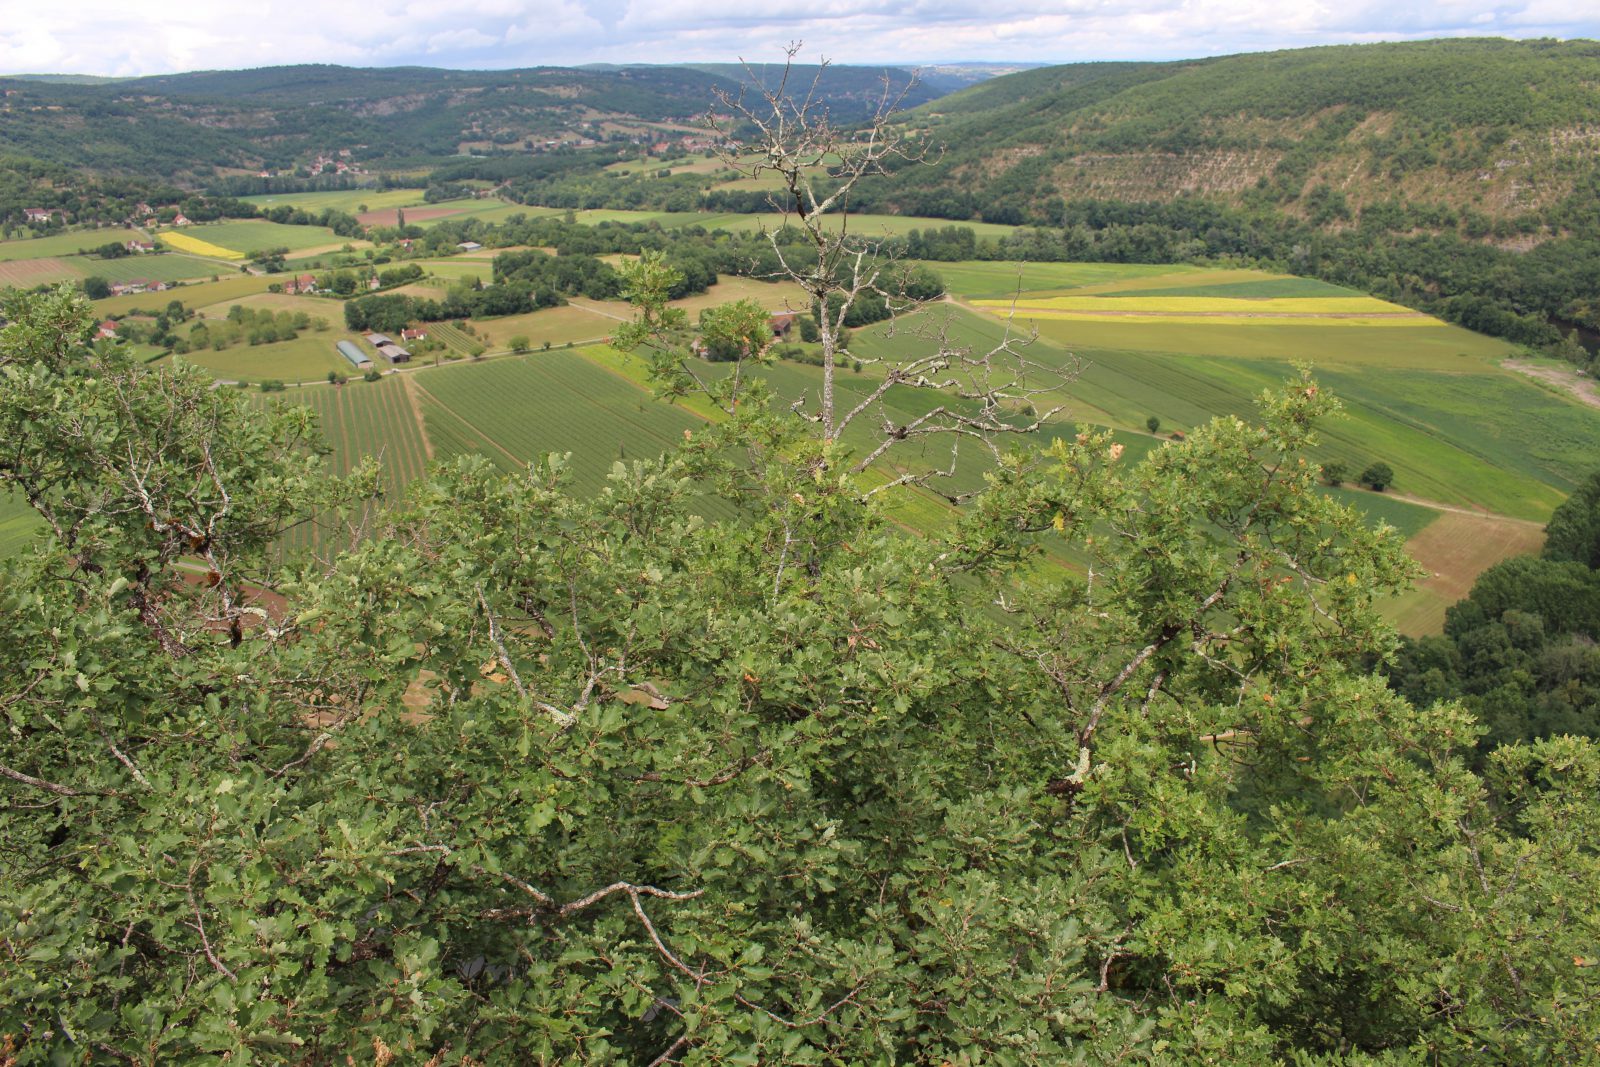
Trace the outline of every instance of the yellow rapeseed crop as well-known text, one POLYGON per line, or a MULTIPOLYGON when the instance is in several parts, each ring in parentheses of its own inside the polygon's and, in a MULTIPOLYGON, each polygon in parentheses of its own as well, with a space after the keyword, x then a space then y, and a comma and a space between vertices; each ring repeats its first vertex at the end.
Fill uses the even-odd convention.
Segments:
POLYGON ((171 232, 164 232, 157 235, 161 241, 180 251, 200 255, 231 260, 240 260, 245 258, 244 253, 219 246, 186 234, 171 232))

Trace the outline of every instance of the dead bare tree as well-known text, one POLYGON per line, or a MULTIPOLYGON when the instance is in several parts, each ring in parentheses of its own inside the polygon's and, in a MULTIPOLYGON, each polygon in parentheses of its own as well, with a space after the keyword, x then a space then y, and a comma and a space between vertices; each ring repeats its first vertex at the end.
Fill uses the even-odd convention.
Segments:
POLYGON ((718 92, 718 105, 707 119, 723 162, 751 179, 775 173, 782 188, 768 200, 780 222, 764 232, 778 265, 768 278, 796 283, 808 297, 806 312, 816 316, 822 353, 822 382, 815 402, 802 395, 792 407, 817 425, 825 442, 837 442, 858 420, 873 423, 875 441, 853 466, 859 473, 897 445, 938 436, 950 439, 950 469, 905 471, 873 492, 898 484, 921 483, 952 471, 961 440, 974 440, 998 456, 1002 436, 1035 431, 1061 410, 1058 391, 1074 377, 1075 367, 1048 367, 1026 357, 1035 333, 1017 333, 1007 315, 999 341, 984 349, 958 344, 950 336, 953 308, 940 315, 910 290, 907 266, 896 258, 884 234, 872 235, 851 229, 850 202, 862 180, 900 168, 935 165, 941 157, 896 118, 916 79, 896 87, 887 74, 870 118, 856 126, 841 126, 831 118, 821 86, 829 64, 823 59, 808 84, 797 85, 795 60, 801 44, 788 46, 781 72, 773 82, 765 81, 745 62, 746 84, 738 93, 718 92), (851 351, 846 322, 862 300, 882 300, 890 315, 889 334, 907 334, 922 342, 916 354, 894 359, 851 351), (865 392, 842 402, 836 379, 840 364, 876 365, 882 372, 865 392), (914 416, 887 401, 892 391, 906 388, 938 392, 940 398, 914 416), (797 254, 789 242, 797 231, 806 254, 797 254))

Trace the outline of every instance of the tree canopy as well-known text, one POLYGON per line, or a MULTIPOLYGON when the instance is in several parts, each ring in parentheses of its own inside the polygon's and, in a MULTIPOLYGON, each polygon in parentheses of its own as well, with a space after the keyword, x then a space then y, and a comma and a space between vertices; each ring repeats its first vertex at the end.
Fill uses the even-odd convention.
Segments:
POLYGON ((258 410, 189 368, 142 364, 100 340, 80 298, 58 292, 12 299, 0 343, 0 481, 48 520, 48 536, 0 570, 0 842, 0 1033, 15 1061, 233 1062, 1048 1063, 1067 1061, 1576 1061, 1591 1053, 1597 1018, 1597 756, 1590 742, 1560 737, 1500 749, 1471 771, 1479 727, 1459 704, 1411 705, 1364 669, 1395 645, 1373 602, 1412 574, 1397 539, 1320 492, 1305 452, 1335 402, 1306 378, 1264 397, 1258 420, 1220 419, 1134 463, 1110 437, 1089 430, 1038 457, 1014 452, 947 535, 910 539, 885 519, 834 444, 751 389, 733 414, 658 459, 618 463, 602 493, 572 495, 558 455, 511 475, 473 457, 435 468, 407 500, 377 511, 371 470, 337 481, 322 472, 304 409, 258 410), (285 555, 277 535, 307 520, 352 533, 348 548, 321 562, 285 555), (709 492, 737 505, 713 520, 698 505, 709 492))

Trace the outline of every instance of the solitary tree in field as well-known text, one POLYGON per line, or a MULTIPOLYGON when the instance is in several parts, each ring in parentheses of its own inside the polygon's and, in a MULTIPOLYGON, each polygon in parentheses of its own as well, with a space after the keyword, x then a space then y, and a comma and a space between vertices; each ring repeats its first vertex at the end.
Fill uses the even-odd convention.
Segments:
POLYGON ((1333 460, 1322 464, 1321 468, 1323 480, 1329 487, 1340 487, 1348 477, 1348 465, 1341 461, 1333 460))
POLYGON ((1161 421, 1157 415, 1150 415, 1146 421, 1147 430, 1152 434, 1156 434, 1159 430, 1161 425, 1161 421))
POLYGON ((1382 492, 1393 483, 1394 473, 1389 465, 1381 461, 1375 461, 1366 468, 1360 475, 1360 481, 1375 491, 1382 492))
MULTIPOLYGON (((720 93, 710 123, 725 163, 749 178, 775 174, 782 188, 769 199, 780 225, 766 232, 777 266, 770 278, 795 283, 805 292, 823 357, 816 395, 799 397, 790 410, 816 425, 825 453, 817 463, 831 466, 836 446, 849 428, 870 426, 869 442, 850 467, 860 472, 898 445, 940 436, 949 439, 952 463, 960 441, 975 442, 999 457, 1001 436, 1035 431, 1062 409, 1053 394, 1071 375, 1025 357, 1030 338, 1006 331, 995 346, 981 351, 952 342, 945 324, 925 308, 929 297, 916 274, 890 256, 883 236, 860 232, 849 214, 852 194, 864 178, 887 173, 889 166, 915 166, 937 162, 894 119, 913 82, 897 87, 886 79, 873 115, 858 128, 837 127, 823 104, 821 84, 829 65, 824 61, 808 84, 794 74, 795 44, 775 82, 765 82, 747 65, 747 84, 738 94, 720 93), (851 349, 846 323, 860 304, 883 301, 892 320, 889 330, 913 334, 925 342, 920 352, 892 360, 851 349), (875 366, 882 373, 867 390, 852 389, 846 403, 836 385, 840 367, 875 366), (927 390, 930 397, 911 416, 885 402, 892 390, 927 390), (795 254, 790 239, 798 233, 803 254, 795 254)), ((665 304, 672 277, 660 258, 647 255, 627 269, 630 296, 641 309, 641 319, 619 337, 625 347, 655 346, 654 369, 673 391, 707 391, 725 410, 734 411, 749 380, 740 370, 724 378, 708 379, 684 361, 684 318, 665 304)), ((752 334, 736 362, 765 362, 772 337, 752 334)), ((876 493, 896 484, 925 483, 937 473, 925 469, 903 473, 871 490, 876 493)), ((802 322, 802 337, 811 339, 812 329, 802 322)))

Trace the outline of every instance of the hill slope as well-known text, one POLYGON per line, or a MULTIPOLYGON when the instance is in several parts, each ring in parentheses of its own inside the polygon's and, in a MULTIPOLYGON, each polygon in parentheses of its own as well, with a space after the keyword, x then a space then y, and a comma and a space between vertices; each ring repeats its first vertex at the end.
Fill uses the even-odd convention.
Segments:
MULTIPOLYGON (((205 180, 217 169, 286 168, 314 153, 350 148, 355 159, 388 160, 505 148, 521 151, 529 141, 599 139, 639 123, 683 123, 706 111, 719 91, 738 92, 739 74, 665 66, 583 69, 544 67, 502 71, 457 71, 415 67, 366 69, 323 64, 241 70, 198 72, 86 84, 0 77, 0 140, 11 153, 60 164, 141 175, 205 180)), ((886 74, 899 85, 911 78, 906 71, 831 67, 821 83, 830 105, 843 122, 871 112, 871 88, 886 74)), ((911 104, 932 99, 936 92, 919 88, 911 104)))
POLYGON ((1142 201, 1201 194, 1236 204, 1274 205, 1305 216, 1341 219, 1371 205, 1398 199, 1504 218, 1557 209, 1573 191, 1576 177, 1594 167, 1600 129, 1600 43, 1484 39, 1313 48, 1184 62, 1079 64, 1024 72, 986 82, 916 110, 907 119, 948 148, 946 168, 878 187, 879 198, 909 213, 928 214, 944 200, 978 203, 985 218, 1047 220, 1056 202, 1084 197, 1142 201))

